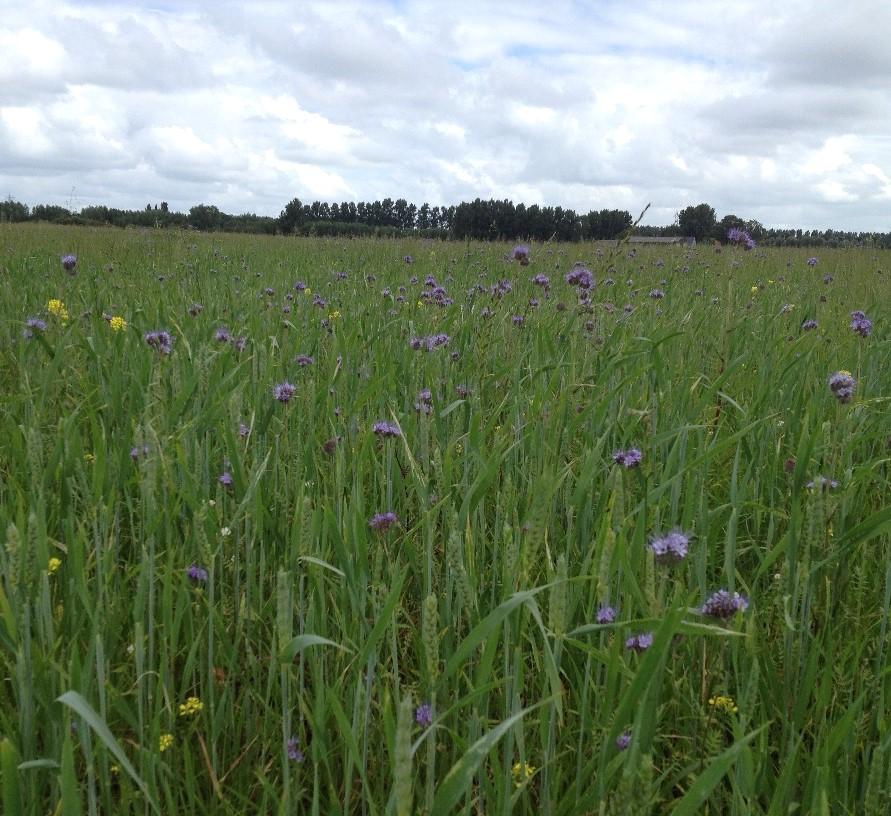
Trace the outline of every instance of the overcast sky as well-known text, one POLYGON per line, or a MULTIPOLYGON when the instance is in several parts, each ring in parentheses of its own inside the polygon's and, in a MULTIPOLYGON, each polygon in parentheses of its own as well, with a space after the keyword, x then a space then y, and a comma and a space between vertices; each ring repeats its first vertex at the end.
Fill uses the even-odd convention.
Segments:
POLYGON ((404 197, 415 203, 450 204, 480 196, 571 207, 581 212, 608 207, 638 212, 650 201, 647 224, 671 223, 677 210, 698 202, 770 225, 891 231, 891 3, 886 0, 687 2, 424 0, 318 0, 229 2, 0 0, 0 196, 35 203, 137 207, 166 200, 174 210, 208 202, 228 211, 276 215, 290 199, 338 201, 404 197))

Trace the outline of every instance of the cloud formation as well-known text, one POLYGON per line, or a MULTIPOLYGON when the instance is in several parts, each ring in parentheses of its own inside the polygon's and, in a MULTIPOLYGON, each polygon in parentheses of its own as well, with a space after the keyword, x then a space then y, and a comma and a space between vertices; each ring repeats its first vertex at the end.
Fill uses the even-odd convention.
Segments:
POLYGON ((446 7, 432 0, 337 0, 129 3, 0 0, 0 193, 28 202, 137 207, 165 200, 175 209, 208 202, 228 211, 276 215, 289 199, 341 201, 403 196, 417 203, 448 204, 481 196, 588 209, 620 207, 636 213, 651 201, 648 223, 669 223, 680 208, 706 200, 722 215, 731 212, 769 225, 887 230, 891 195, 891 115, 891 56, 883 37, 891 28, 891 4, 867 0, 839 8, 812 2, 666 3, 453 1, 446 7))

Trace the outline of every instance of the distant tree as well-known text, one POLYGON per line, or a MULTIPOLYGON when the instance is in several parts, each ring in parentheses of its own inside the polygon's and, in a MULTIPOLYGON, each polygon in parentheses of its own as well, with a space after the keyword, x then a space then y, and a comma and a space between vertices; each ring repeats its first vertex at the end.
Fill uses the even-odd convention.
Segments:
POLYGON ((31 217, 34 220, 42 221, 59 222, 67 219, 71 217, 71 212, 66 208, 55 205, 37 205, 32 208, 31 217))
POLYGON ((7 200, 0 202, 0 222, 17 222, 26 221, 30 214, 28 206, 9 197, 7 200))
POLYGON ((303 206, 299 198, 293 198, 285 207, 281 212, 277 222, 277 227, 278 231, 284 234, 293 234, 304 221, 303 212, 303 206))
POLYGON ((224 215, 216 206, 200 204, 190 208, 188 220, 189 225, 195 229, 202 230, 215 230, 222 229, 224 224, 224 215))
POLYGON ((169 212, 168 205, 167 201, 162 201, 160 206, 161 212, 165 213, 165 214, 169 212))
POLYGON ((689 206, 677 213, 677 223, 682 234, 695 237, 699 241, 713 234, 716 224, 716 216, 714 208, 705 203, 694 206, 689 206))

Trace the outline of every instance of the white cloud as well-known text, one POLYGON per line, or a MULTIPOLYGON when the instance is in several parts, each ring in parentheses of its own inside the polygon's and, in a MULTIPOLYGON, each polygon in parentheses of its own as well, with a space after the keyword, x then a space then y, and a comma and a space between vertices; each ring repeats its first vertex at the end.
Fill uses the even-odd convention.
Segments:
POLYGON ((878 0, 838 7, 811 0, 673 3, 669 14, 663 3, 454 1, 447 9, 432 0, 387 0, 212 2, 111 3, 98 0, 0 0, 0 192, 31 203, 66 203, 74 186, 81 202, 137 207, 161 198, 179 209, 204 201, 229 210, 276 214, 290 198, 340 200, 403 196, 418 203, 445 204, 481 196, 586 209, 615 206, 637 212, 651 201, 648 223, 664 223, 685 205, 706 200, 717 209, 777 225, 889 229, 883 213, 891 194, 891 98, 891 62, 884 35, 891 27, 891 6, 878 0))

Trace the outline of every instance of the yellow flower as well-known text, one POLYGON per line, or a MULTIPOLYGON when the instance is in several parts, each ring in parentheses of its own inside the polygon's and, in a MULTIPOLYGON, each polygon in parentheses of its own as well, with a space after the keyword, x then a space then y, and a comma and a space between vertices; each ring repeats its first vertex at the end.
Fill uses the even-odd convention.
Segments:
POLYGON ((47 569, 49 574, 54 574, 58 570, 62 563, 61 559, 55 557, 49 558, 47 569))
POLYGON ((753 285, 750 290, 752 294, 756 294, 758 291, 758 287, 759 286, 753 285))
POLYGON ((842 375, 848 376, 852 376, 850 371, 846 370, 840 370, 838 373, 842 375))
POLYGON ((69 314, 65 305, 60 299, 50 299, 47 304, 47 309, 49 313, 60 320, 63 324, 69 320, 69 314))
POLYGON ((774 284, 774 280, 770 279, 768 279, 768 284, 774 284))
POLYGON ((303 290, 305 295, 308 296, 309 296, 313 293, 312 292, 311 288, 308 287, 303 290))
POLYGON ((329 313, 328 318, 332 321, 339 319, 341 316, 341 312, 338 310, 334 310, 329 313))
POLYGON ((83 458, 84 461, 89 464, 93 463, 95 461, 95 457, 92 453, 86 452, 88 453, 84 453, 83 458))
POLYGON ((420 308, 424 308, 425 306, 425 304, 420 300, 418 300, 416 304, 417 307, 420 308))
POLYGON ((535 774, 536 768, 530 764, 517 762, 513 765, 512 770, 515 786, 519 788, 530 779, 535 774))
POLYGON ((725 695, 720 695, 709 698, 708 702, 710 706, 726 714, 733 714, 738 712, 738 708, 734 702, 733 698, 725 695))
POLYGON ((119 316, 114 316, 110 319, 109 324, 112 330, 116 332, 120 331, 126 328, 127 324, 123 318, 119 316))
POLYGON ((159 752, 163 753, 173 745, 174 739, 172 735, 168 733, 164 733, 160 735, 159 742, 159 752))
POLYGON ((203 704, 198 697, 188 697, 185 703, 184 703, 179 706, 179 716, 186 717, 195 716, 203 710, 203 704))

